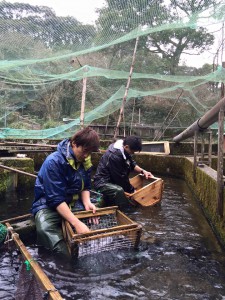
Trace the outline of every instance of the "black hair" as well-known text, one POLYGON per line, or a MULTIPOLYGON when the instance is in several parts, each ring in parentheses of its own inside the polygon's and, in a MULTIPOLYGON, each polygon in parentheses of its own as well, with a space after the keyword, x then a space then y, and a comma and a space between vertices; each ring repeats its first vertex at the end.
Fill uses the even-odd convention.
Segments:
POLYGON ((129 136, 124 138, 123 142, 123 146, 124 146, 128 145, 132 151, 137 152, 135 151, 139 151, 139 153, 142 149, 142 142, 140 137, 136 136, 132 135, 134 136, 129 136))
POLYGON ((70 142, 76 144, 77 147, 82 146, 86 151, 91 152, 97 151, 99 150, 100 142, 99 137, 96 131, 89 127, 87 127, 77 132, 70 138, 70 142))

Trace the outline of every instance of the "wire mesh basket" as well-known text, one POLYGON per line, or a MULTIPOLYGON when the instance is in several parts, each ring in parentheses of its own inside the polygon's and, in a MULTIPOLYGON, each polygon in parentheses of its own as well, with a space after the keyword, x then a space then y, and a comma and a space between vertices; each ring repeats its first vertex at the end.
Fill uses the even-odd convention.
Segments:
POLYGON ((112 251, 116 249, 129 249, 138 247, 140 241, 142 226, 133 221, 115 207, 108 207, 99 209, 98 209, 94 215, 91 211, 83 211, 74 213, 76 217, 86 224, 90 228, 90 232, 83 234, 77 234, 75 230, 68 221, 63 221, 63 230, 64 238, 67 244, 70 253, 72 257, 80 257, 106 251, 112 251), (93 221, 93 217, 98 220, 97 224, 93 221))

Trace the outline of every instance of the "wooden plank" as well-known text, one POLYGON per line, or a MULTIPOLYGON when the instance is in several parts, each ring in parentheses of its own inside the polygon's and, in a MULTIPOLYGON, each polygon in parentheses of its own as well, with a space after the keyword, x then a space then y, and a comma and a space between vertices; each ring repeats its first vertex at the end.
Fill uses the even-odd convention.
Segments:
POLYGON ((143 186, 144 181, 144 177, 139 175, 138 175, 134 176, 134 177, 130 179, 130 182, 133 187, 138 190, 142 188, 143 186))
POLYGON ((79 215, 76 211, 75 216, 77 217, 82 220, 82 219, 94 217, 98 217, 103 216, 107 214, 107 215, 111 214, 115 214, 115 210, 114 212, 98 212, 98 211, 97 209, 95 214, 94 215, 92 211, 86 211, 88 212, 83 214, 83 211, 79 212, 79 215))
POLYGON ((89 237, 95 235, 100 235, 105 233, 106 232, 118 231, 123 230, 128 230, 134 228, 135 228, 139 225, 136 223, 132 223, 134 224, 127 224, 123 225, 115 226, 109 228, 99 229, 94 230, 87 233, 81 234, 74 233, 72 236, 73 239, 79 239, 83 237, 89 237))
POLYGON ((123 213, 119 210, 117 210, 116 214, 117 220, 119 224, 133 224, 135 223, 136 225, 136 222, 133 221, 129 218, 123 213))
POLYGON ((149 206, 154 205, 159 202, 160 202, 161 198, 161 191, 162 181, 156 181, 146 186, 139 191, 138 191, 133 195, 132 199, 133 199, 137 202, 143 206, 149 206))
POLYGON ((71 240, 68 234, 67 233, 66 226, 66 222, 64 219, 62 222, 62 230, 64 239, 68 250, 70 255, 72 254, 71 251, 71 247, 69 241, 71 240))
MULTIPOLYGON (((162 179, 154 177, 155 178, 150 178, 149 181, 155 180, 154 181, 145 186, 131 194, 127 193, 125 193, 126 196, 131 198, 141 205, 144 206, 152 206, 161 201, 163 188, 164 184, 162 179)), ((138 175, 139 177, 141 176, 139 175, 138 175)))
POLYGON ((13 223, 13 222, 21 220, 30 218, 31 216, 32 218, 32 214, 26 214, 24 215, 15 217, 7 219, 0 221, 0 223, 4 223, 3 224, 7 222, 13 223))
POLYGON ((35 178, 36 178, 38 177, 34 174, 22 171, 18 169, 13 169, 15 168, 8 167, 4 165, 0 164, 0 168, 1 168, 14 172, 29 176, 35 178))
POLYGON ((153 177, 146 179, 144 175, 140 174, 137 175, 133 177, 129 179, 131 180, 129 180, 131 184, 135 189, 135 190, 139 190, 139 189, 143 188, 145 180, 146 181, 148 181, 150 183, 160 179, 161 178, 153 177))
POLYGON ((168 141, 162 141, 160 142, 143 142, 142 145, 142 150, 140 154, 144 154, 159 155, 169 155, 170 153, 170 146, 168 141), (156 148, 160 148, 160 145, 163 145, 163 151, 159 151, 143 150, 147 147, 144 145, 149 146, 150 150, 152 146, 152 149, 156 148))
POLYGON ((95 213, 94 215, 92 211, 93 210, 86 211, 82 211, 74 212, 74 214, 77 218, 82 219, 80 218, 94 217, 103 215, 107 214, 111 214, 115 213, 117 208, 119 207, 115 206, 111 206, 113 207, 98 208, 95 213))
POLYGON ((46 274, 43 271, 39 265, 33 258, 23 243, 20 239, 18 234, 14 232, 14 231, 10 223, 6 223, 8 230, 11 234, 12 238, 23 256, 30 264, 34 274, 37 279, 41 284, 44 290, 48 292, 48 295, 50 299, 55 300, 63 300, 63 299, 57 290, 54 286, 50 281, 46 274))
POLYGON ((129 235, 130 232, 136 232, 142 228, 141 225, 138 225, 138 228, 136 225, 136 228, 131 228, 126 230, 108 231, 104 233, 100 234, 97 234, 92 236, 86 237, 82 237, 75 240, 76 243, 82 243, 86 241, 89 241, 102 238, 118 235, 129 235))
POLYGON ((70 223, 66 220, 64 221, 65 223, 65 228, 67 233, 70 238, 74 235, 74 232, 70 223))
POLYGON ((18 142, 2 142, 4 143, 0 143, 0 145, 4 145, 17 146, 22 146, 37 147, 44 147, 53 148, 57 148, 57 145, 43 144, 34 144, 30 143, 18 142))

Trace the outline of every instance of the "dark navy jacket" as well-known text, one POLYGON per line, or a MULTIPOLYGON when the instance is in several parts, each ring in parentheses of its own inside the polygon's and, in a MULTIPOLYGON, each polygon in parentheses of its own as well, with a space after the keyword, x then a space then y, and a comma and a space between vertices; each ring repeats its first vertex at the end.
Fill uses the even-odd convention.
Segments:
POLYGON ((100 160, 96 173, 94 177, 94 186, 96 190, 102 187, 107 183, 117 184, 123 188, 125 192, 132 193, 134 192, 134 188, 129 181, 129 173, 133 170, 136 165, 136 163, 128 153, 124 152, 125 158, 123 156, 120 149, 115 149, 113 144, 111 144, 100 160))
POLYGON ((38 174, 35 184, 35 198, 32 205, 32 214, 36 214, 40 210, 46 208, 50 208, 54 209, 60 204, 65 201, 68 205, 72 201, 73 195, 78 194, 83 190, 91 190, 91 163, 87 164, 77 163, 77 169, 74 169, 69 162, 70 161, 76 162, 76 159, 74 155, 68 139, 66 139, 59 143, 56 151, 48 156, 44 162, 38 174))

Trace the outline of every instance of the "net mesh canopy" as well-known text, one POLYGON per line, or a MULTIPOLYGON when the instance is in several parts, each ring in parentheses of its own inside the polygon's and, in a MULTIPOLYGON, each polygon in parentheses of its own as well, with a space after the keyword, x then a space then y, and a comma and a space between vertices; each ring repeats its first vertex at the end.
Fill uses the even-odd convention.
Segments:
MULTIPOLYGON (((52 7, 31 5, 28 0, 22 3, 11 1, 0 1, 0 138, 45 139, 68 137, 80 127, 81 118, 80 114, 82 95, 85 100, 84 125, 95 124, 116 124, 118 117, 118 112, 127 93, 123 122, 128 125, 138 123, 151 125, 163 123, 167 119, 169 127, 187 127, 217 103, 221 96, 220 88, 225 79, 225 72, 223 67, 225 2, 210 0, 196 1, 170 0, 166 1, 160 0, 105 0, 100 7, 96 8, 96 19, 94 23, 85 23, 73 16, 73 10, 65 17, 56 12, 57 0, 52 7), (199 66, 199 61, 208 56, 208 61, 199 66), (131 78, 129 88, 127 82, 131 78)), ((72 1, 64 0, 65 5, 72 1)))

